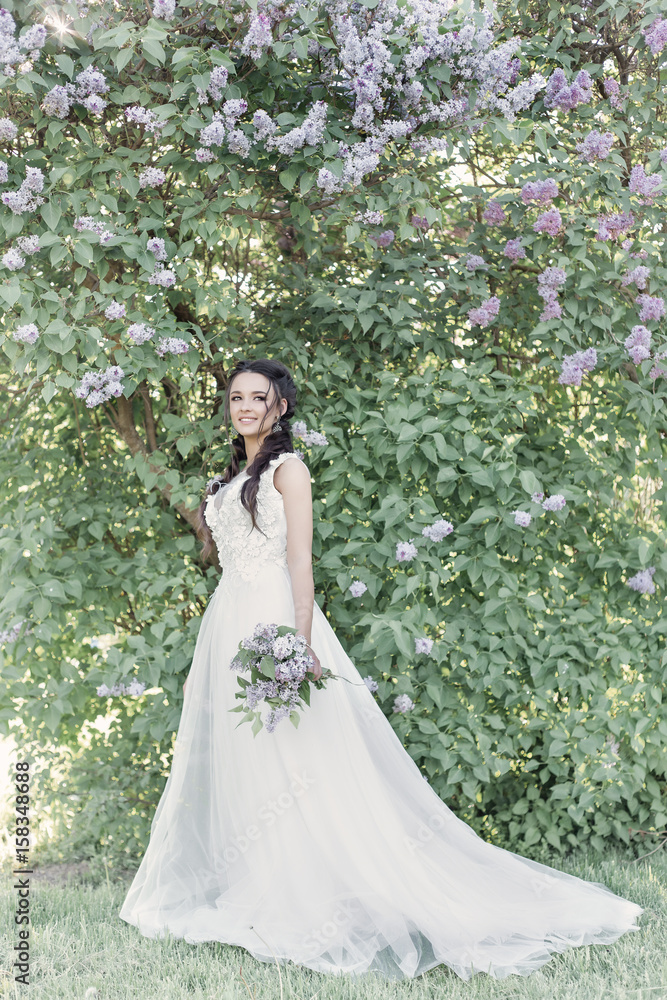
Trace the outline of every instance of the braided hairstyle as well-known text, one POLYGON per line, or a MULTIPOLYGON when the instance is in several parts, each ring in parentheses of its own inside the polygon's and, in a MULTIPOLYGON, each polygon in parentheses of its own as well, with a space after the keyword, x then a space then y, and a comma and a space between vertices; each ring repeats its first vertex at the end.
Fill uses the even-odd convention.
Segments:
MULTIPOLYGON (((244 372, 253 372, 266 376, 271 384, 265 400, 266 412, 280 399, 286 399, 288 404, 285 412, 280 418, 280 427, 276 432, 270 431, 263 441, 253 463, 251 473, 244 481, 240 495, 242 504, 250 514, 253 527, 261 531, 256 522, 257 507, 256 500, 261 474, 268 466, 270 461, 284 452, 294 451, 289 421, 294 414, 296 405, 296 387, 291 374, 285 365, 273 359, 238 360, 229 376, 225 393, 224 412, 228 443, 230 448, 230 461, 224 472, 210 481, 199 509, 197 528, 199 537, 203 544, 201 555, 203 560, 207 560, 214 548, 214 541, 209 527, 204 518, 207 499, 240 473, 240 463, 247 459, 244 436, 237 434, 232 441, 229 433, 230 415, 230 399, 235 376, 244 372)), ((266 416, 261 419, 258 435, 262 434, 266 416)))

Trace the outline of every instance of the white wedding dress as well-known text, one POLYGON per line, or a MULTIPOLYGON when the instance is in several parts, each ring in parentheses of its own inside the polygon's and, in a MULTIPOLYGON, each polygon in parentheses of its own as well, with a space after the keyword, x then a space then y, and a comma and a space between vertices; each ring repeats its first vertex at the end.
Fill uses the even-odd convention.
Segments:
POLYGON ((296 625, 286 551, 286 522, 282 497, 273 484, 273 470, 294 453, 283 453, 263 472, 258 493, 258 521, 266 535, 254 530, 239 497, 245 471, 207 501, 206 516, 217 546, 223 573, 202 619, 188 683, 170 773, 152 823, 149 845, 119 915, 146 936, 183 938, 188 942, 219 941, 243 947, 259 961, 294 962, 321 972, 363 974, 369 971, 394 979, 413 977, 442 963, 465 979, 482 970, 497 978, 529 974, 569 946, 611 943, 634 926, 643 909, 604 888, 488 844, 449 810, 421 774, 345 652, 318 604, 314 601, 311 643, 323 666, 356 683, 334 678, 322 689, 311 688, 311 707, 303 709, 298 728, 284 718, 271 733, 262 728, 256 736, 236 711, 237 674, 228 668, 241 640, 258 622, 296 625))

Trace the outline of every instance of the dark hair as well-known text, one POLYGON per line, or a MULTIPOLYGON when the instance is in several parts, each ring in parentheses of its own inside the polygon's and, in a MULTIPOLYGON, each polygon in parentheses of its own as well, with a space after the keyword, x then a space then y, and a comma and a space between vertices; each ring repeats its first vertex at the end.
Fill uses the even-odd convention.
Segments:
MULTIPOLYGON (((244 372, 254 372, 266 376, 271 383, 265 400, 266 412, 280 399, 286 399, 288 404, 285 412, 280 418, 280 428, 276 431, 270 431, 263 441, 252 465, 249 475, 244 482, 240 494, 242 505, 250 512, 253 528, 260 529, 256 521, 257 508, 256 500, 261 474, 268 466, 270 461, 284 452, 294 451, 289 422, 295 411, 296 403, 296 387, 291 374, 285 365, 278 361, 269 359, 243 360, 238 361, 229 375, 225 393, 224 407, 225 423, 229 429, 230 417, 230 399, 234 377, 244 372)), ((230 462, 222 474, 216 477, 222 484, 229 483, 240 471, 241 460, 247 459, 244 436, 237 434, 232 441, 227 428, 227 438, 230 449, 230 462)), ((214 547, 213 537, 204 517, 207 499, 214 491, 209 484, 199 509, 197 526, 199 538, 203 543, 201 555, 206 561, 214 547)), ((266 415, 260 423, 258 435, 263 431, 266 415)))

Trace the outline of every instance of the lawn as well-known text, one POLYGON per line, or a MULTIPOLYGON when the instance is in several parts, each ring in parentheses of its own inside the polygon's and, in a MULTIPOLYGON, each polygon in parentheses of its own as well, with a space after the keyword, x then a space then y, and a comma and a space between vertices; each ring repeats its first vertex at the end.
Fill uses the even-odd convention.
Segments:
MULTIPOLYGON (((356 978, 327 976, 294 965, 282 966, 258 962, 241 948, 215 943, 190 945, 181 940, 149 940, 117 916, 132 874, 113 875, 99 865, 77 872, 64 885, 54 865, 31 883, 32 928, 30 1000, 91 1000, 182 1000, 186 997, 201 1000, 289 1000, 378 1000, 384 998, 431 1000, 598 1000, 667 1000, 667 853, 664 848, 637 862, 631 853, 614 852, 602 860, 582 852, 563 860, 554 855, 545 862, 581 877, 606 884, 613 891, 637 902, 646 910, 640 919, 640 931, 626 934, 613 945, 583 947, 555 956, 538 972, 526 977, 512 976, 499 982, 482 973, 466 983, 442 965, 414 980, 389 981, 370 976, 356 978)), ((9 973, 16 936, 13 920, 15 897, 8 872, 3 876, 2 970, 0 997, 26 997, 25 987, 15 984, 9 973)))

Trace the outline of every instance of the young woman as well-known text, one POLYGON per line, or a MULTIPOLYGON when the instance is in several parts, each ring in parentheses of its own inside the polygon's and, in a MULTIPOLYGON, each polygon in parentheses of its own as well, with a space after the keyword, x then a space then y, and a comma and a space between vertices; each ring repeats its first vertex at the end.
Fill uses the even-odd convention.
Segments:
POLYGON ((241 946, 261 961, 294 962, 322 972, 361 974, 372 971, 390 978, 409 978, 443 963, 465 979, 482 970, 497 978, 529 974, 568 946, 612 942, 635 925, 643 909, 606 889, 486 843, 448 809, 423 777, 351 662, 314 598, 311 551, 312 529, 311 479, 306 465, 294 454, 289 427, 296 405, 296 389, 287 367, 273 360, 240 361, 229 378, 224 410, 236 430, 231 461, 221 477, 210 482, 200 513, 206 553, 216 544, 223 572, 200 626, 168 779, 154 817, 148 847, 119 915, 151 938, 170 933, 189 942, 219 941, 241 946), (356 683, 333 679, 322 689, 312 688, 297 729, 287 719, 254 735, 248 722, 239 726, 237 674, 228 668, 241 640, 260 622, 292 625, 307 639, 317 678, 324 666, 356 683))

